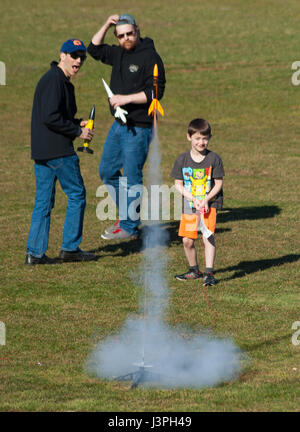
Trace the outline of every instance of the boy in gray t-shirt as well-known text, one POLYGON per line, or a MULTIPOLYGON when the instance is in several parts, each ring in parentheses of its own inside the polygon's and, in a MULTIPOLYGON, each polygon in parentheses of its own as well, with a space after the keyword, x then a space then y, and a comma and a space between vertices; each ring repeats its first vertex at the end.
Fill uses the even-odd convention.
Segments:
POLYGON ((187 138, 191 145, 191 150, 180 155, 175 162, 171 175, 175 180, 175 187, 183 195, 183 207, 178 236, 183 237, 183 243, 184 249, 189 265, 189 269, 186 273, 174 276, 179 280, 185 280, 203 278, 203 285, 215 285, 214 273, 214 268, 215 254, 216 250, 214 236, 217 210, 221 209, 223 204, 223 193, 222 189, 224 173, 223 163, 219 155, 207 149, 211 136, 211 128, 208 122, 203 119, 195 119, 190 122, 188 129, 187 138), (198 236, 198 231, 199 227, 203 234, 206 266, 204 275, 199 271, 199 267, 197 261, 197 253, 195 247, 195 240, 198 236))

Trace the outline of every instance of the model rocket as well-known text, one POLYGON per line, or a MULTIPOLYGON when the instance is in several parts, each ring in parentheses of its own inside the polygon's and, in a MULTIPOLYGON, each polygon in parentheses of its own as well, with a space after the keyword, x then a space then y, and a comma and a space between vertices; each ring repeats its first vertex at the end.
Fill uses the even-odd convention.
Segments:
POLYGON ((212 166, 209 167, 209 171, 208 173, 206 187, 205 196, 207 196, 211 190, 211 180, 212 166))
MULTIPOLYGON (((202 208, 199 213, 200 213, 199 224, 198 228, 206 238, 209 238, 212 234, 213 236, 213 232, 208 229, 205 224, 204 219, 204 208, 202 208)), ((207 196, 211 189, 211 180, 212 166, 210 166, 209 169, 206 186, 205 196, 207 196)))
MULTIPOLYGON (((126 116, 124 115, 128 114, 128 112, 120 107, 117 107, 114 115, 116 118, 120 118, 123 123, 125 124, 127 121, 126 116)), ((110 88, 107 84, 103 78, 102 79, 103 83, 108 96, 108 98, 110 98, 114 95, 110 88)))
POLYGON ((153 85, 155 89, 155 98, 153 94, 153 98, 148 110, 148 115, 153 115, 154 117, 154 127, 156 127, 156 114, 157 110, 163 117, 164 115, 164 111, 157 97, 158 95, 158 68, 157 64, 154 65, 153 74, 153 85))
MULTIPOLYGON (((90 113, 87 125, 85 127, 91 130, 93 129, 95 117, 95 105, 93 105, 93 106, 90 113)), ((92 154, 94 153, 92 149, 89 148, 89 141, 85 141, 82 147, 78 147, 77 150, 77 151, 86 152, 92 154)))
POLYGON ((204 219, 203 213, 204 212, 200 211, 200 215, 198 228, 204 236, 204 237, 208 239, 209 237, 213 235, 213 232, 208 229, 205 224, 204 219))

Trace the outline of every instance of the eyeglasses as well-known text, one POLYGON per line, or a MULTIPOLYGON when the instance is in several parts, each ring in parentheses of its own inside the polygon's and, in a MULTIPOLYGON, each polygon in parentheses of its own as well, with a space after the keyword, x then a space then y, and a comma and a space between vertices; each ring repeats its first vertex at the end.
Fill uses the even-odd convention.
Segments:
POLYGON ((81 52, 75 51, 76 52, 69 53, 72 58, 75 59, 80 58, 83 63, 86 59, 86 55, 85 54, 81 52))
POLYGON ((137 31, 133 30, 132 31, 121 34, 116 34, 116 37, 120 40, 124 38, 125 36, 129 37, 131 36, 135 36, 136 32, 137 31))

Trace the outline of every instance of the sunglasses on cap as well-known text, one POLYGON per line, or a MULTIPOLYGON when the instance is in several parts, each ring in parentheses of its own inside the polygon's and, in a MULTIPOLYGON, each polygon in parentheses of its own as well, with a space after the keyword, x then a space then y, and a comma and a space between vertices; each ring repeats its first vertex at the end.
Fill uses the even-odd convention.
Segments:
POLYGON ((136 32, 136 30, 134 30, 121 34, 116 34, 116 36, 119 40, 123 39, 127 34, 127 37, 134 36, 135 36, 136 32))
POLYGON ((83 63, 85 61, 87 56, 86 55, 85 53, 78 51, 74 51, 76 52, 68 53, 73 59, 75 59, 80 58, 83 63))

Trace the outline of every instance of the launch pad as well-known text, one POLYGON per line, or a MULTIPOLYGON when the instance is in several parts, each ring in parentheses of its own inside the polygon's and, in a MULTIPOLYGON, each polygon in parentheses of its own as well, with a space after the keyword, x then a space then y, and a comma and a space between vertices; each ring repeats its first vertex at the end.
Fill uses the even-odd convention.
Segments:
POLYGON ((133 389, 146 382, 160 382, 163 380, 163 376, 149 371, 149 369, 153 367, 152 365, 147 365, 143 363, 135 363, 134 365, 138 367, 136 371, 114 378, 115 381, 132 381, 131 388, 133 389))

